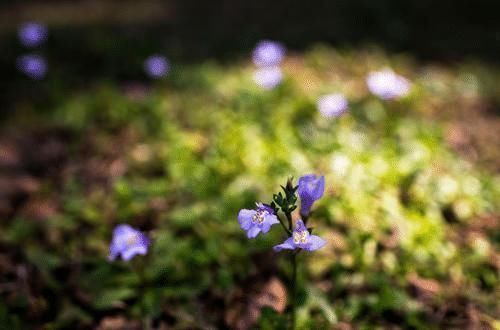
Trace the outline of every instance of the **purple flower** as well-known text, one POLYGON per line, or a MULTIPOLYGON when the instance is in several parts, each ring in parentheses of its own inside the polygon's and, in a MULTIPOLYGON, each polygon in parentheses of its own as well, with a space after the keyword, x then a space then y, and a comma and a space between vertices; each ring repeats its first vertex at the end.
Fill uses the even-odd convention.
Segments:
POLYGON ((323 116, 328 118, 337 117, 344 113, 348 108, 348 102, 346 98, 341 94, 331 94, 320 97, 317 103, 318 110, 323 116))
POLYGON ((276 66, 280 64, 284 57, 286 52, 285 47, 281 43, 273 41, 267 40, 259 41, 253 51, 252 58, 255 65, 262 67, 269 67, 276 66))
POLYGON ((44 78, 47 72, 47 62, 43 57, 38 55, 29 54, 18 57, 17 62, 17 66, 19 70, 32 79, 37 80, 44 78))
POLYGON ((310 234, 306 227, 301 219, 299 219, 296 224, 295 228, 292 234, 292 237, 290 237, 281 244, 275 246, 272 248, 276 251, 280 251, 286 249, 294 250, 298 248, 303 249, 307 251, 313 251, 322 248, 327 242, 318 236, 310 234))
POLYGON ((300 214, 305 217, 309 215, 310 210, 312 206, 315 201, 321 198, 324 192, 325 180, 324 176, 317 176, 313 174, 301 176, 298 181, 298 189, 297 191, 300 197, 301 201, 301 207, 300 214))
POLYGON ((256 83, 264 89, 269 90, 274 88, 281 83, 283 76, 280 67, 270 67, 268 68, 262 68, 255 71, 253 78, 256 83))
POLYGON ((18 36, 21 43, 26 47, 35 47, 40 45, 46 40, 48 35, 48 31, 46 26, 42 24, 33 22, 25 23, 18 28, 18 36))
POLYGON ((273 209, 260 203, 256 203, 257 208, 253 210, 243 209, 239 211, 238 217, 238 221, 242 229, 247 231, 247 237, 252 238, 256 237, 260 232, 267 233, 272 225, 279 223, 279 221, 274 213, 273 209))
POLYGON ((123 260, 127 261, 131 260, 136 254, 145 255, 147 252, 149 244, 150 246, 150 241, 148 237, 143 233, 126 224, 121 224, 116 226, 113 232, 113 236, 112 241, 110 245, 110 251, 109 260, 115 260, 119 255, 123 260))
POLYGON ((402 97, 408 94, 411 86, 410 82, 405 78, 398 75, 388 68, 384 70, 370 73, 367 77, 366 80, 367 85, 370 92, 385 100, 390 100, 402 97))
POLYGON ((168 60, 164 56, 158 55, 152 55, 145 60, 144 65, 144 70, 150 77, 155 79, 160 78, 167 75, 170 70, 170 64, 168 60))

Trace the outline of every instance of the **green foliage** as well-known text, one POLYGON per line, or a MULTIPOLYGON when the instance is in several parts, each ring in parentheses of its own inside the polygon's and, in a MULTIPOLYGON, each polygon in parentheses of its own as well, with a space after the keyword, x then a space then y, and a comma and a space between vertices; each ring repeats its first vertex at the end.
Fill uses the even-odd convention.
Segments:
MULTIPOLYGON (((18 317, 38 308, 43 315, 52 315, 51 328, 62 328, 74 321, 91 322, 92 315, 106 315, 119 312, 131 318, 168 318, 188 328, 200 322, 220 326, 224 319, 204 310, 191 319, 199 304, 227 296, 251 274, 258 274, 260 265, 251 257, 266 252, 281 238, 276 232, 248 241, 236 222, 237 211, 265 198, 286 177, 318 172, 326 176, 326 196, 316 203, 314 232, 329 241, 327 248, 305 257, 305 272, 313 282, 299 310, 299 324, 305 328, 328 328, 339 321, 354 323, 361 328, 375 324, 383 326, 391 322, 403 327, 427 328, 426 308, 409 290, 410 273, 477 292, 482 314, 491 315, 497 306, 491 293, 499 284, 498 275, 487 260, 498 246, 500 238, 485 233, 476 243, 458 242, 449 235, 485 214, 498 214, 500 178, 484 171, 453 153, 443 138, 443 125, 418 112, 434 104, 436 97, 450 98, 464 95, 472 86, 459 84, 460 74, 447 78, 418 76, 414 67, 400 65, 398 59, 362 54, 341 54, 321 48, 305 55, 306 66, 285 66, 285 83, 274 91, 261 91, 252 82, 250 66, 240 64, 226 67, 211 63, 180 67, 166 80, 150 87, 143 98, 133 99, 112 83, 96 86, 64 99, 39 121, 48 127, 64 127, 79 137, 68 141, 69 165, 95 166, 89 159, 97 162, 112 159, 115 168, 105 173, 105 180, 75 173, 60 180, 58 189, 50 192, 60 203, 57 213, 42 221, 17 216, 0 223, 0 241, 19 250, 20 260, 37 274, 37 285, 50 295, 37 295, 39 306, 18 301, 33 299, 27 291, 0 300, 0 323, 13 328, 43 319, 18 317), (154 242, 139 274, 119 260, 110 265, 106 258, 113 225, 124 222, 145 229, 154 242), (414 93, 404 100, 385 103, 369 95, 363 86, 364 73, 391 62, 415 80, 414 93), (339 119, 325 120, 315 109, 316 98, 325 92, 341 90, 351 99, 350 111, 339 119), (323 291, 313 288, 319 283, 329 283, 323 291), (449 88, 449 80, 457 84, 449 88), (90 147, 90 154, 81 154, 90 147)), ((286 321, 284 316, 265 308, 259 323, 261 329, 280 329, 286 321)), ((273 196, 275 203, 287 207, 296 203, 286 193, 273 196)))

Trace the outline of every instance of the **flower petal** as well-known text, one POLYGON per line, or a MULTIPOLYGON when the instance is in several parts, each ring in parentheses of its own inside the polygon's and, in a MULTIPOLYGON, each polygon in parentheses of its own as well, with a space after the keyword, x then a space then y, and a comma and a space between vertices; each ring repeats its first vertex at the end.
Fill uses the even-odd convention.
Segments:
POLYGON ((270 215, 266 215, 263 223, 261 228, 263 233, 267 233, 272 225, 279 223, 279 220, 278 220, 276 215, 272 214, 268 214, 270 215))
POLYGON ((255 210, 241 209, 238 215, 238 221, 242 229, 247 230, 251 227, 252 223, 252 218, 255 214, 256 212, 255 210))
POLYGON ((147 252, 147 247, 142 245, 135 245, 123 251, 121 255, 123 259, 123 260, 128 261, 133 258, 136 254, 145 255, 147 252))
POLYGON ((295 231, 301 231, 306 230, 306 228, 304 222, 303 223, 302 219, 298 219, 295 226, 295 231))
POLYGON ((317 200, 321 198, 323 196, 325 187, 325 178, 326 177, 322 176, 318 179, 317 183, 316 188, 313 195, 314 199, 317 200))
POLYGON ((262 229, 257 226, 253 226, 248 230, 247 235, 248 238, 255 238, 260 232, 261 230, 262 229))
POLYGON ((131 232, 135 232, 136 230, 132 229, 134 228, 129 225, 125 224, 120 224, 115 227, 113 231, 113 237, 119 236, 126 235, 131 232))
POLYGON ((322 248, 326 243, 326 241, 318 236, 314 235, 310 235, 308 241, 308 243, 305 247, 304 245, 304 249, 308 251, 313 251, 322 248))
POLYGON ((274 251, 278 252, 284 249, 290 249, 292 250, 296 248, 295 244, 293 243, 293 239, 294 238, 290 237, 281 244, 277 245, 273 247, 274 251))

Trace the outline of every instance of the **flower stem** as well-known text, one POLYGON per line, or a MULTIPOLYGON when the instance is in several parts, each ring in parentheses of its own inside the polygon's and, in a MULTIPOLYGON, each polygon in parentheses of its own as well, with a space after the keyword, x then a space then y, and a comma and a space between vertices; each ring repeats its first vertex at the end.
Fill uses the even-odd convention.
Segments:
POLYGON ((291 213, 287 212, 285 212, 285 214, 287 218, 289 226, 289 233, 291 234, 293 230, 293 223, 291 213))
POLYGON ((142 299, 145 295, 146 290, 147 282, 145 274, 145 263, 144 258, 135 258, 135 260, 132 260, 132 266, 134 270, 138 276, 139 280, 139 288, 138 293, 140 298, 139 303, 140 311, 141 315, 140 316, 142 319, 143 329, 147 330, 151 330, 151 318, 147 315, 148 313, 147 309, 142 299))
POLYGON ((297 266, 296 253, 292 253, 291 255, 292 269, 291 290, 291 330, 295 330, 296 324, 296 302, 297 270, 297 266))
POLYGON ((291 235, 292 233, 286 226, 280 217, 279 216, 277 217, 284 230, 286 231, 288 235, 291 235))

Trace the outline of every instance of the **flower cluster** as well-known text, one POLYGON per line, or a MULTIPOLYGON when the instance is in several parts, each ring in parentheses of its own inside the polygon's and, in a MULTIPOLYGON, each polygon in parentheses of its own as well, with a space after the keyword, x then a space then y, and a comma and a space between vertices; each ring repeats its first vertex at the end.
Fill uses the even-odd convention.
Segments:
POLYGON ((278 251, 285 249, 293 250, 298 249, 309 251, 313 251, 323 247, 326 243, 323 239, 316 235, 312 235, 306 225, 313 203, 323 196, 325 183, 323 175, 319 177, 312 174, 301 176, 298 182, 298 186, 293 186, 291 179, 287 181, 286 187, 282 187, 284 193, 280 192, 273 195, 273 201, 269 204, 257 203, 255 209, 241 209, 238 215, 238 221, 241 228, 247 232, 247 238, 255 238, 261 232, 264 234, 268 232, 273 224, 281 223, 287 234, 290 235, 283 243, 275 246, 273 250, 278 251), (294 230, 293 228, 291 213, 297 208, 297 192, 300 198, 301 204, 300 214, 303 219, 297 219, 294 230), (288 229, 280 218, 278 212, 284 213, 288 222, 288 229))
POLYGON ((273 89, 281 83, 283 76, 280 65, 286 53, 285 47, 279 42, 267 40, 261 40, 256 46, 253 51, 252 58, 253 62, 258 68, 255 72, 253 78, 256 83, 265 90, 273 89))

